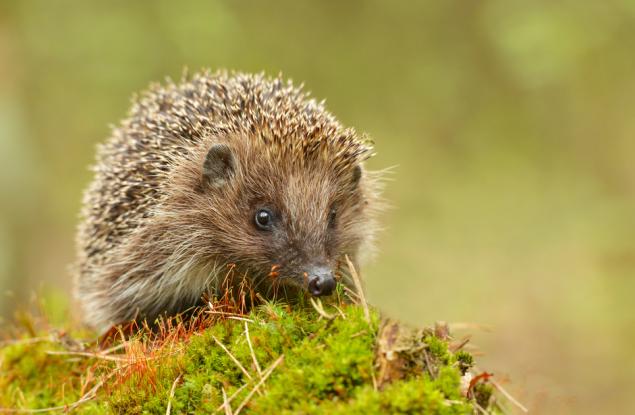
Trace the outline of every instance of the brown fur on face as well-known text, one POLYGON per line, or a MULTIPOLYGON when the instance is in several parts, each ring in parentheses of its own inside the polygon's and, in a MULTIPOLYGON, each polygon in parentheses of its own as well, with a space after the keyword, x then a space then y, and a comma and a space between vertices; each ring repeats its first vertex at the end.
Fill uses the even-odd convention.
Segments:
POLYGON ((356 261, 361 253, 369 251, 375 229, 375 216, 378 206, 378 181, 375 174, 363 171, 362 162, 371 155, 372 145, 349 129, 344 129, 328 112, 299 89, 279 80, 256 76, 201 73, 177 85, 155 86, 135 103, 128 119, 114 131, 112 138, 99 148, 95 179, 85 194, 83 216, 78 235, 78 297, 85 306, 87 323, 101 327, 138 317, 153 318, 162 313, 174 314, 196 304, 203 294, 218 290, 230 264, 239 276, 246 276, 260 293, 271 298, 282 287, 305 288, 304 274, 310 266, 324 266, 336 271, 345 254, 356 261), (264 208, 272 213, 276 224, 269 232, 259 229, 253 221, 257 210, 264 208))

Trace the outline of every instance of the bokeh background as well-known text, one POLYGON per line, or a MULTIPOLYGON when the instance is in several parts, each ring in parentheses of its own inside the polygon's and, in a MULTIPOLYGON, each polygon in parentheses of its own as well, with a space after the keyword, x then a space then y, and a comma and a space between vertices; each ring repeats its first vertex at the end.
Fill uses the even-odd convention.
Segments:
POLYGON ((345 123, 373 136, 378 155, 368 163, 372 169, 395 166, 385 193, 393 208, 385 214, 379 254, 364 270, 371 300, 389 313, 419 324, 442 320, 466 325, 456 335, 471 334, 481 353, 480 366, 489 370, 534 413, 629 413, 635 408, 631 394, 635 387, 635 1, 534 0, 442 1, 239 1, 0 1, 0 313, 7 325, 17 309, 26 307, 34 291, 53 304, 69 304, 71 282, 67 268, 73 259, 73 236, 82 188, 89 182, 95 144, 109 135, 110 126, 126 114, 131 94, 164 77, 179 78, 184 66, 194 70, 204 67, 279 73, 305 84, 345 123))

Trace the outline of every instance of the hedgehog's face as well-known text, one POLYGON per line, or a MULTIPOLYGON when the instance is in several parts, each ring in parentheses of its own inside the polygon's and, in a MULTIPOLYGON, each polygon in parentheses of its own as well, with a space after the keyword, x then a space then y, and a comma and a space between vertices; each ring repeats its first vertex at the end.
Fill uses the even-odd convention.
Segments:
POLYGON ((228 260, 247 270, 266 291, 292 286, 300 288, 315 296, 332 294, 345 254, 355 260, 359 246, 368 232, 364 209, 364 196, 361 190, 362 170, 358 163, 336 176, 325 162, 306 163, 302 165, 286 166, 273 156, 252 151, 237 151, 224 144, 216 144, 208 151, 203 170, 203 178, 216 203, 235 207, 231 212, 216 208, 214 214, 228 215, 220 222, 230 226, 214 231, 228 260), (227 235, 228 228, 234 230, 233 234, 227 235))

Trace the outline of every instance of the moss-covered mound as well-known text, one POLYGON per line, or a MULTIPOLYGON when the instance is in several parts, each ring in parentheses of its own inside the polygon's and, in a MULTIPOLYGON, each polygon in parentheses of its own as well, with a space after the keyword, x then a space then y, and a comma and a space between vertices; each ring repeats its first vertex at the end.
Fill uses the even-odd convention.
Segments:
POLYGON ((425 360, 403 360, 399 378, 392 380, 383 376, 378 380, 379 365, 377 354, 380 325, 378 315, 372 311, 369 318, 361 307, 354 305, 327 306, 320 314, 312 308, 292 309, 286 306, 269 304, 258 308, 246 315, 218 312, 210 315, 204 327, 187 328, 183 323, 165 324, 158 332, 141 334, 106 345, 92 345, 60 334, 46 338, 25 338, 6 345, 0 349, 0 408, 71 410, 80 413, 153 413, 297 414, 381 414, 388 413, 469 414, 493 411, 484 383, 466 386, 466 378, 472 362, 471 356, 464 352, 450 353, 447 339, 436 337, 430 331, 422 332, 419 349, 410 354, 425 353, 425 360))

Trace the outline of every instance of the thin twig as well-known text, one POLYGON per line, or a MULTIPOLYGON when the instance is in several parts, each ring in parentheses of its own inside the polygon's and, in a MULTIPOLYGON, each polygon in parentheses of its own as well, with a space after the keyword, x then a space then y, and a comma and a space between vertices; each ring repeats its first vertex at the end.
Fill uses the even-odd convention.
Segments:
POLYGON ((245 330, 245 334, 250 351, 255 367, 258 373, 259 377, 262 377, 262 372, 259 364, 254 351, 252 345, 250 337, 249 330, 247 322, 244 323, 245 330))
POLYGON ((166 410, 166 415, 170 415, 171 411, 172 403, 172 399, 174 398, 176 387, 182 375, 182 373, 180 373, 176 378, 173 383, 170 390, 167 407, 166 410))
POLYGON ((355 284, 358 295, 359 295, 361 304, 363 308, 366 321, 370 324, 370 314, 367 302, 365 297, 361 280, 353 264, 349 258, 347 254, 345 257, 352 277, 355 284))
POLYGON ((253 395, 258 389, 266 380, 271 374, 274 370, 284 359, 284 355, 282 355, 264 372, 263 376, 260 380, 241 403, 233 415, 238 415, 245 406, 249 401, 253 395))

